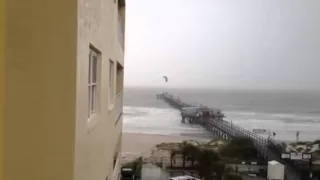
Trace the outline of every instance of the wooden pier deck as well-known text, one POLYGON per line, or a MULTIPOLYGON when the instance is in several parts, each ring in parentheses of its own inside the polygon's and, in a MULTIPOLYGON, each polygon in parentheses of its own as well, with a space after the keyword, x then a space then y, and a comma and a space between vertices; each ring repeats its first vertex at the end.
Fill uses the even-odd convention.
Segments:
MULTIPOLYGON (((236 125, 222 119, 218 120, 212 117, 206 117, 201 120, 200 124, 207 130, 212 133, 216 136, 225 139, 231 139, 237 137, 247 137, 251 139, 256 147, 258 151, 260 156, 267 162, 273 160, 275 160, 282 163, 286 166, 287 180, 308 180, 309 178, 308 173, 305 168, 305 166, 301 166, 301 164, 296 161, 288 160, 281 159, 282 148, 281 144, 271 139, 260 136, 248 130, 236 125)), ((161 99, 167 103, 171 106, 179 110, 184 107, 190 107, 195 106, 182 101, 179 97, 177 97, 172 95, 168 93, 162 93, 156 96, 158 97, 156 98, 161 99)))

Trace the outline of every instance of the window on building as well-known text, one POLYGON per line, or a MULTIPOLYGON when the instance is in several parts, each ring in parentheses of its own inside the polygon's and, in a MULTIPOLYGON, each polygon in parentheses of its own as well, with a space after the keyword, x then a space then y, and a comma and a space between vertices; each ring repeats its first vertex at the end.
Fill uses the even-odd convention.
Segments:
POLYGON ((114 156, 113 163, 113 168, 114 170, 117 162, 118 154, 117 152, 114 156))
POLYGON ((123 88, 123 74, 124 76, 123 66, 119 63, 117 63, 117 67, 116 78, 116 95, 120 94, 121 92, 122 94, 123 88))
POLYGON ((101 54, 94 48, 90 46, 89 61, 88 81, 88 117, 90 118, 93 114, 97 113, 98 109, 98 94, 99 82, 98 84, 99 74, 100 58, 101 54))
POLYGON ((125 14, 124 16, 125 8, 125 1, 123 0, 119 0, 118 3, 118 16, 117 20, 118 18, 117 27, 117 37, 119 44, 122 49, 123 50, 124 50, 125 36, 125 20, 124 22, 125 18, 125 14))
POLYGON ((111 60, 109 60, 109 100, 110 104, 114 104, 115 94, 115 63, 111 60))

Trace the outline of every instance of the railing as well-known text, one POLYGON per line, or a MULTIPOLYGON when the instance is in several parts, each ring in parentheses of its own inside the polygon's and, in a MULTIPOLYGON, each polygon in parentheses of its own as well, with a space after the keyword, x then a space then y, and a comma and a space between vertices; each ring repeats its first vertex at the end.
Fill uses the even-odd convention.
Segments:
MULTIPOLYGON (((259 153, 262 157, 267 158, 268 140, 248 130, 224 120, 209 119, 205 121, 205 122, 219 129, 229 135, 233 137, 245 137, 250 138, 253 142, 259 153)), ((176 106, 179 106, 179 108, 183 107, 184 105, 189 106, 191 106, 190 105, 183 102, 179 99, 175 99, 175 97, 171 95, 167 94, 164 94, 164 100, 169 101, 176 106)))
MULTIPOLYGON (((209 118, 204 120, 204 123, 210 126, 212 126, 227 134, 232 137, 247 137, 253 140, 253 142, 259 152, 259 154, 267 160, 268 156, 269 150, 273 152, 277 157, 277 158, 281 160, 281 154, 284 150, 282 149, 284 148, 281 143, 279 143, 272 139, 268 138, 268 139, 260 136, 248 130, 224 120, 217 120, 213 118, 209 118)), ((297 172, 298 174, 296 175, 304 175, 308 176, 308 173, 304 173, 306 167, 304 165, 304 161, 294 161, 287 159, 283 160, 282 160, 285 164, 290 166, 293 169, 291 173, 293 172, 297 172)), ((162 95, 163 99, 167 102, 172 105, 176 108, 179 109, 185 105, 190 106, 189 104, 184 103, 180 100, 176 99, 175 97, 167 93, 162 95)), ((306 178, 301 178, 304 179, 308 179, 306 178)))
POLYGON ((259 154, 265 158, 267 157, 267 150, 268 140, 254 133, 239 126, 235 125, 223 120, 221 121, 213 119, 210 119, 206 121, 206 122, 219 129, 227 134, 231 135, 233 137, 245 137, 250 138, 253 142, 255 146, 259 152, 259 154))
POLYGON ((123 23, 121 18, 119 14, 118 17, 118 22, 117 22, 118 24, 117 29, 117 33, 118 41, 120 45, 122 48, 123 50, 124 48, 124 32, 123 23))
POLYGON ((123 110, 123 94, 122 92, 116 95, 115 115, 116 113, 116 123, 114 124, 117 124, 121 118, 123 110))

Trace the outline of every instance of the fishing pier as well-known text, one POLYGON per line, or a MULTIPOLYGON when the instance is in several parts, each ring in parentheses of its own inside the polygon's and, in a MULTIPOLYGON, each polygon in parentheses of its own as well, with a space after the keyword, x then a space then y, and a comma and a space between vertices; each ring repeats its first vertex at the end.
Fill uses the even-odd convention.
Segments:
MULTIPOLYGON (((281 156, 283 152, 283 148, 281 144, 272 139, 263 137, 251 131, 236 125, 230 122, 223 119, 224 115, 222 114, 220 110, 214 109, 210 109, 206 107, 209 113, 205 114, 203 113, 196 117, 191 119, 190 123, 195 121, 203 126, 206 130, 210 132, 216 137, 223 139, 232 139, 238 137, 246 137, 251 139, 259 153, 260 157, 264 159, 266 163, 269 161, 275 160, 282 163, 286 166, 287 180, 305 180, 309 179, 309 175, 307 169, 306 171, 307 165, 305 162, 301 162, 288 159, 282 159, 281 156)), ((174 96, 168 93, 157 94, 157 99, 160 99, 167 103, 172 107, 181 111, 182 118, 182 122, 184 122, 183 110, 187 108, 197 107, 196 106, 182 101, 179 97, 174 96)))

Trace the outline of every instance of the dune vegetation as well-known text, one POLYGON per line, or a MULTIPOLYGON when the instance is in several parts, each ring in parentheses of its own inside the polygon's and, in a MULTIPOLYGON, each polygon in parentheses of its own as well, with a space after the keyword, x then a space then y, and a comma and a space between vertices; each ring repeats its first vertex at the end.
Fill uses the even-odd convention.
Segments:
POLYGON ((229 141, 225 140, 213 140, 208 142, 188 141, 184 141, 180 143, 162 143, 157 145, 157 149, 167 151, 170 153, 170 168, 174 167, 175 162, 178 158, 182 160, 182 165, 180 168, 191 168, 197 170, 199 174, 199 176, 205 179, 210 179, 213 175, 219 180, 223 178, 223 176, 225 180, 227 177, 234 178, 235 175, 229 173, 234 169, 226 168, 226 164, 231 161, 256 160, 258 157, 258 152, 254 146, 253 142, 250 139, 241 137, 229 141), (188 162, 188 167, 186 165, 188 162))

